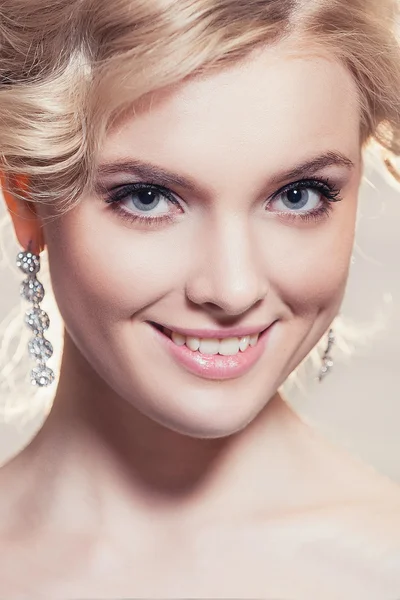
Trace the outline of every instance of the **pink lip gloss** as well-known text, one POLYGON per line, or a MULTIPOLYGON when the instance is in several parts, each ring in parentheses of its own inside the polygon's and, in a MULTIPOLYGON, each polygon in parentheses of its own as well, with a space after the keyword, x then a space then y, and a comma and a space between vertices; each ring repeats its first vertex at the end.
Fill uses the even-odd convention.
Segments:
POLYGON ((235 355, 231 356, 213 355, 209 355, 203 354, 198 351, 192 351, 185 345, 179 346, 174 343, 170 338, 155 327, 151 326, 152 330, 160 342, 175 360, 178 363, 190 372, 198 376, 208 379, 220 380, 240 377, 250 370, 263 354, 267 340, 269 336, 272 325, 260 335, 255 346, 249 346, 244 352, 240 351, 235 355))

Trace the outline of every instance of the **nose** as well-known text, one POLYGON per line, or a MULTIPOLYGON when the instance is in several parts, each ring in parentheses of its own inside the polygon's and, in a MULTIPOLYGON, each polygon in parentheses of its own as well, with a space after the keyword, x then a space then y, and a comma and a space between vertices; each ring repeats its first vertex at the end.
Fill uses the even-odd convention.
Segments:
POLYGON ((269 288, 269 284, 265 266, 262 261, 263 254, 255 235, 251 232, 249 224, 244 222, 237 216, 229 219, 221 218, 220 223, 206 229, 203 244, 196 240, 197 259, 191 267, 190 275, 187 279, 186 288, 186 296, 190 301, 207 309, 217 316, 229 315, 237 316, 246 312, 266 296, 269 288))

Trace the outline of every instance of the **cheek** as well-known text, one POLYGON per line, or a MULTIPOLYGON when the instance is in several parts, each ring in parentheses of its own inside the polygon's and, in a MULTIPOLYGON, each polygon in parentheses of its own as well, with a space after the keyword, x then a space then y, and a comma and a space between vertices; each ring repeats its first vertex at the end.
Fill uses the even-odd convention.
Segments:
POLYGON ((335 311, 339 306, 343 297, 348 275, 354 239, 354 233, 355 213, 348 214, 345 219, 332 216, 330 221, 316 228, 294 230, 290 227, 282 227, 276 239, 276 251, 275 256, 279 259, 271 266, 270 273, 271 285, 283 302, 290 307, 294 314, 308 316, 317 314, 322 311, 335 311))
POLYGON ((47 226, 46 235, 53 288, 61 313, 66 321, 85 317, 87 322, 94 319, 106 324, 129 316, 163 297, 168 292, 179 284, 181 276, 182 244, 170 244, 162 233, 149 232, 136 232, 131 227, 122 225, 111 211, 106 214, 90 209, 90 200, 47 226))

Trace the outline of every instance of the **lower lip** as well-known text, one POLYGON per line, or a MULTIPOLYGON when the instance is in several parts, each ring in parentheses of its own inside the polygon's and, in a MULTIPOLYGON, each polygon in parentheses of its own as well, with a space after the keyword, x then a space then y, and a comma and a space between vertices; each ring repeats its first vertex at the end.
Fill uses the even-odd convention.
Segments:
POLYGON ((272 325, 260 335, 256 346, 250 346, 244 351, 232 356, 212 355, 203 354, 198 351, 194 352, 185 345, 181 346, 176 345, 170 338, 155 327, 150 326, 160 341, 176 361, 190 372, 203 378, 215 380, 220 380, 236 378, 246 374, 255 364, 263 354, 272 325))

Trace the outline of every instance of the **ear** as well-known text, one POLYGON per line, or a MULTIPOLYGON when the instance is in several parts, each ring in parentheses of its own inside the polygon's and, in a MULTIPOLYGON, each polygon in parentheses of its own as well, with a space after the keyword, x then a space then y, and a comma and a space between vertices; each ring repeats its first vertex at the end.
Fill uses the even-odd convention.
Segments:
MULTIPOLYGON (((7 190, 7 181, 5 175, 0 172, 0 181, 7 208, 12 219, 16 236, 20 245, 27 250, 31 241, 30 251, 38 255, 45 248, 45 244, 41 222, 33 203, 28 201, 17 198, 7 190)), ((18 190, 20 190, 22 196, 27 195, 28 183, 28 176, 12 176, 11 179, 18 190)))

